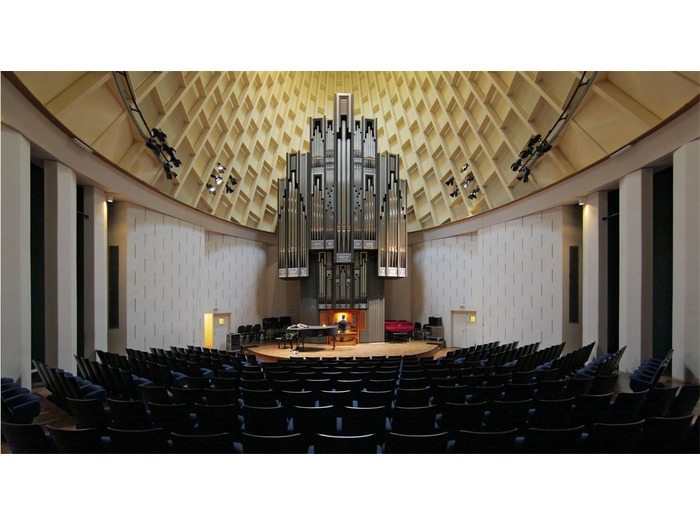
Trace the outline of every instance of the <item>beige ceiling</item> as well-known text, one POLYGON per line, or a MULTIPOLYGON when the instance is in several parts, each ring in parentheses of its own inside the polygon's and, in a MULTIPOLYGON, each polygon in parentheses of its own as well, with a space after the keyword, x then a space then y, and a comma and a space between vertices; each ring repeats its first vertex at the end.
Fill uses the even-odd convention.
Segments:
POLYGON ((378 149, 401 155, 401 176, 409 181, 408 232, 462 219, 516 200, 593 165, 658 126, 699 96, 700 72, 600 72, 580 106, 548 152, 534 165, 529 183, 519 182, 510 167, 532 134, 547 135, 577 87, 582 72, 545 71, 541 72, 385 72, 279 71, 257 72, 128 72, 136 100, 149 125, 164 131, 182 163, 176 179, 168 180, 160 164, 145 145, 123 104, 112 72, 16 72, 11 75, 50 114, 70 132, 121 169, 183 203, 226 220, 269 232, 275 231, 277 218, 277 180, 284 175, 286 152, 309 150, 309 117, 332 116, 335 92, 354 93, 355 115, 378 119, 378 149), (229 168, 240 182, 233 193, 210 195, 204 187, 217 161, 229 168), (455 199, 448 194, 455 188, 444 183, 452 176, 461 181, 460 167, 468 162, 482 193, 471 201, 464 190, 455 199))

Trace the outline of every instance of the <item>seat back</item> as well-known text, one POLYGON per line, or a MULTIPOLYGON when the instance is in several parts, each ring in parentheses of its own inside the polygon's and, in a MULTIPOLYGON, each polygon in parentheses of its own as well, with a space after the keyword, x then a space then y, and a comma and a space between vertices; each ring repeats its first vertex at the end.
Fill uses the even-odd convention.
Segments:
POLYGON ((97 429, 91 428, 80 429, 60 428, 49 425, 46 426, 52 443, 57 452, 63 454, 99 454, 108 452, 106 446, 102 439, 101 433, 97 429))
POLYGON ((387 435, 384 452, 390 454, 437 454, 446 453, 449 439, 449 433, 437 431, 431 433, 421 434, 406 434, 392 431, 387 435))
POLYGON ((45 454, 54 452, 49 439, 40 425, 31 423, 27 424, 13 423, 2 421, 1 426, 1 432, 10 449, 13 454, 45 454))

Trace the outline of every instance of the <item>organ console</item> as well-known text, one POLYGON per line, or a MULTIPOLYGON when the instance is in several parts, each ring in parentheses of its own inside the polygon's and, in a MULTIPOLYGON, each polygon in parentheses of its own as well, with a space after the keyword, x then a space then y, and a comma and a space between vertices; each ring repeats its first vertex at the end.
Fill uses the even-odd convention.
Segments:
POLYGON ((347 309, 368 309, 369 272, 383 278, 401 278, 407 276, 407 231, 406 226, 407 182, 399 176, 399 154, 377 153, 377 120, 369 118, 354 120, 353 94, 341 93, 335 95, 334 118, 316 117, 310 119, 310 153, 295 152, 287 154, 286 176, 278 182, 278 277, 284 279, 310 278, 315 280, 318 310, 347 309))

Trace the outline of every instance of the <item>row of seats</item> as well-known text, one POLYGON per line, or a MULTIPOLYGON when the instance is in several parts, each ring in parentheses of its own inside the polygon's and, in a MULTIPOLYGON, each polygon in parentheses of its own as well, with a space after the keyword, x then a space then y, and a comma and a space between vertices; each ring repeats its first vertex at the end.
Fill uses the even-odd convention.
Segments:
POLYGON ((268 422, 264 427, 255 427, 245 415, 241 430, 221 423, 202 432, 177 432, 158 426, 136 429, 121 429, 108 426, 106 430, 47 427, 47 432, 39 425, 2 422, 2 433, 13 453, 261 453, 499 453, 675 453, 698 453, 698 419, 692 424, 693 416, 677 418, 651 418, 623 424, 595 423, 589 427, 578 425, 552 429, 538 427, 495 429, 445 429, 439 424, 420 433, 413 431, 401 432, 397 416, 386 418, 383 412, 366 413, 347 407, 339 419, 338 428, 333 421, 310 414, 306 421, 295 412, 290 419, 272 417, 258 420, 268 422), (361 421, 363 426, 353 427, 353 422, 361 421), (279 431, 270 430, 273 421, 279 431), (358 433, 358 429, 369 429, 373 431, 358 433), (353 410, 359 414, 348 416, 353 410))
POLYGON ((639 391, 654 387, 659 381, 669 365, 674 351, 671 348, 661 359, 651 358, 645 359, 635 371, 630 376, 630 388, 636 391, 639 391))

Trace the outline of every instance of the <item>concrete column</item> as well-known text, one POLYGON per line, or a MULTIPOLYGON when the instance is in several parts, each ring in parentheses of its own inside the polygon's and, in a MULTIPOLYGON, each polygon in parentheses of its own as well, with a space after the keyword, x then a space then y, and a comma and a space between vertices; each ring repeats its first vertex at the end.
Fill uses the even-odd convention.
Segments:
POLYGON ((607 265, 608 247, 608 234, 607 223, 602 219, 608 216, 608 197, 607 192, 598 192, 587 197, 583 212, 583 277, 582 300, 582 344, 597 342, 596 355, 601 356, 607 352, 608 307, 607 296, 608 282, 607 265))
POLYGON ((653 189, 652 170, 645 168, 632 173, 621 179, 620 186, 620 248, 619 331, 619 345, 627 347, 620 364, 620 372, 631 372, 638 367, 642 360, 652 356, 653 314, 652 303, 653 277, 653 247, 652 228, 653 224, 652 193, 653 189))
POLYGON ((673 153, 673 306, 672 344, 674 351, 672 362, 672 376, 686 382, 697 383, 700 375, 700 204, 700 150, 699 141, 695 140, 673 153))
POLYGON ((84 237, 84 345, 83 356, 94 361, 95 349, 108 350, 108 266, 107 255, 108 251, 107 234, 107 201, 105 192, 95 187, 85 187, 83 195, 84 201, 84 211, 90 218, 85 220, 84 237))
POLYGON ((31 260, 30 245, 31 190, 30 181, 31 173, 30 144, 22 135, 3 126, 1 137, 0 171, 2 175, 0 187, 1 205, 0 245, 2 265, 1 282, 1 313, 2 317, 0 339, 2 347, 1 357, 2 375, 13 378, 26 388, 31 388, 31 260))
POLYGON ((45 279, 46 331, 46 361, 49 366, 56 366, 72 373, 76 372, 76 364, 74 356, 77 352, 77 273, 76 248, 77 244, 76 221, 85 219, 77 214, 76 175, 71 169, 55 161, 46 161, 44 166, 45 176, 45 279))

